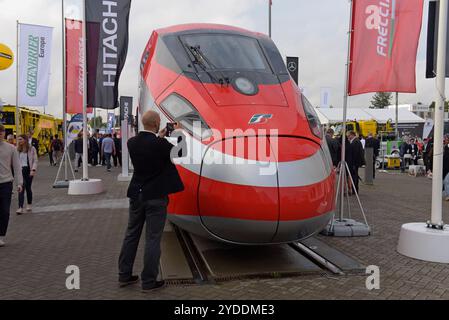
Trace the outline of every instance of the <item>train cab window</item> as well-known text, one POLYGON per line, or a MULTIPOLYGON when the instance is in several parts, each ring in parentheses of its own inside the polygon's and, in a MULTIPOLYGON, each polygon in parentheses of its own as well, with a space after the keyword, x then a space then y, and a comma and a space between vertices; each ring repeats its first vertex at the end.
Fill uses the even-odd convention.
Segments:
POLYGON ((192 134, 200 139, 205 139, 209 138, 212 134, 211 130, 207 124, 190 102, 185 99, 177 94, 172 94, 161 103, 161 106, 168 115, 172 120, 181 124, 183 128, 192 134))
POLYGON ((220 69, 223 70, 246 70, 264 72, 271 72, 268 62, 261 48, 259 43, 256 39, 244 36, 223 34, 195 34, 189 35, 181 36, 181 40, 192 56, 193 60, 200 60, 208 70, 220 69))
POLYGON ((15 123, 15 116, 14 112, 0 112, 0 123, 2 123, 5 125, 14 125, 15 123))

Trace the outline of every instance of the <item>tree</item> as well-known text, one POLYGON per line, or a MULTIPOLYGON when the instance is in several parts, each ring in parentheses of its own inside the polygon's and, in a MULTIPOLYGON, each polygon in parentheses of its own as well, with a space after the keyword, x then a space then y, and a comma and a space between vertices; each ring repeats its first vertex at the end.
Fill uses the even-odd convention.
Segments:
POLYGON ((103 120, 101 116, 99 116, 95 118, 92 118, 89 122, 90 127, 99 129, 102 128, 106 127, 106 124, 103 123, 103 120))
POLYGON ((392 95, 392 93, 388 92, 377 92, 373 97, 372 101, 371 102, 371 107, 369 108, 378 109, 383 109, 390 105, 391 105, 392 95))
MULTIPOLYGON (((449 112, 449 101, 446 100, 445 103, 445 112, 449 112)), ((432 110, 436 109, 435 108, 435 101, 434 101, 430 104, 429 108, 432 110)))

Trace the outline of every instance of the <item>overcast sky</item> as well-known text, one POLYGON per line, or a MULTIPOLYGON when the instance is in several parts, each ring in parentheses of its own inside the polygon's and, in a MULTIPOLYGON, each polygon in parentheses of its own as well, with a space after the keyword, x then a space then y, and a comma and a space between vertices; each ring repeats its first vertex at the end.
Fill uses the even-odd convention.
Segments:
MULTIPOLYGON (((347 34, 349 19, 349 0, 273 0, 272 37, 283 56, 300 56, 300 85, 306 88, 307 95, 314 105, 319 105, 321 87, 331 87, 331 104, 336 107, 342 107, 347 49, 347 34)), ((268 33, 268 0, 133 0, 130 17, 130 39, 128 57, 120 82, 120 94, 138 97, 138 77, 140 57, 151 33, 154 29, 177 24, 197 22, 229 24, 260 32, 268 33)), ((0 41, 16 51, 16 20, 25 23, 40 24, 54 27, 52 61, 49 105, 46 112, 62 116, 62 97, 61 0, 0 0, 0 41)), ((434 80, 425 80, 425 53, 427 26, 424 18, 417 63, 417 94, 400 94, 400 103, 430 103, 434 98, 434 80)), ((7 103, 15 104, 15 66, 5 71, 0 71, 0 97, 7 103)), ((349 98, 350 107, 368 107, 373 94, 368 94, 349 98)), ((66 0, 66 15, 77 15, 79 0, 66 0)), ((427 17, 428 0, 425 0, 424 17, 427 17)))

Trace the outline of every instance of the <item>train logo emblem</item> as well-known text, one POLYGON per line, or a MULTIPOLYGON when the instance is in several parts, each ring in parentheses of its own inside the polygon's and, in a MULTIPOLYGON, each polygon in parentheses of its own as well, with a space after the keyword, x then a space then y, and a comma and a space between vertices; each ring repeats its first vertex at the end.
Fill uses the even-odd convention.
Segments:
POLYGON ((273 118, 273 115, 271 114, 257 114, 252 117, 249 123, 250 124, 256 124, 260 123, 263 124, 269 122, 267 121, 273 118))

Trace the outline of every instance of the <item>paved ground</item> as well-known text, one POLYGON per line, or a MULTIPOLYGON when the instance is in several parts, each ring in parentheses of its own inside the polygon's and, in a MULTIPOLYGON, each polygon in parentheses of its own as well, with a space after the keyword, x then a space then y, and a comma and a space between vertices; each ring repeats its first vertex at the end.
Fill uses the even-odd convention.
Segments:
MULTIPOLYGON (((91 177, 102 177, 108 191, 104 195, 85 197, 70 197, 66 195, 67 190, 51 190, 57 168, 51 168, 42 160, 35 186, 35 213, 21 216, 12 215, 7 246, 0 249, 0 299, 208 299, 417 299, 449 299, 449 265, 422 262, 401 256, 395 251, 401 225, 408 222, 425 221, 429 218, 431 194, 431 180, 424 178, 416 178, 395 174, 380 174, 375 187, 361 186, 361 197, 373 230, 373 236, 366 238, 348 239, 320 238, 366 265, 378 265, 381 271, 381 289, 371 292, 365 289, 365 276, 308 276, 289 278, 236 281, 203 286, 193 285, 171 285, 162 291, 148 295, 141 294, 137 286, 119 290, 116 285, 117 260, 127 220, 125 193, 127 183, 116 183, 117 169, 111 174, 107 174, 103 168, 92 168, 91 177), (80 266, 81 273, 81 290, 70 291, 65 288, 66 277, 65 270, 68 265, 80 266)), ((445 221, 449 221, 449 205, 444 203, 445 221)), ((136 264, 137 273, 141 270, 141 249, 136 264)), ((13 207, 15 213, 16 205, 15 199, 13 207)))

